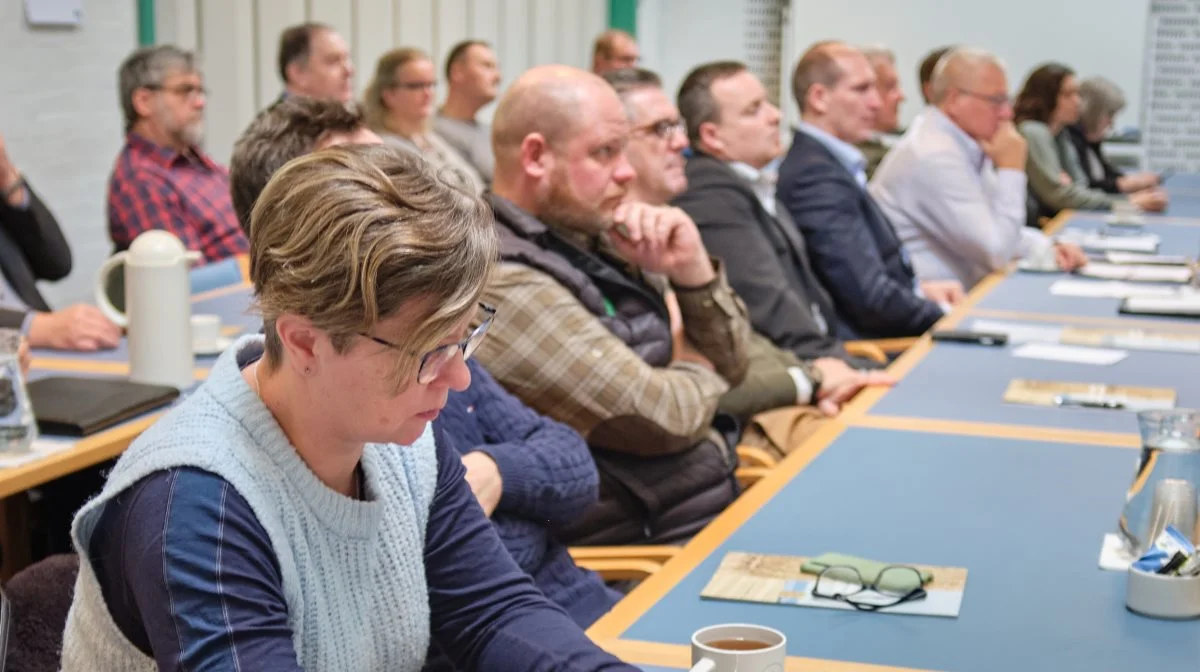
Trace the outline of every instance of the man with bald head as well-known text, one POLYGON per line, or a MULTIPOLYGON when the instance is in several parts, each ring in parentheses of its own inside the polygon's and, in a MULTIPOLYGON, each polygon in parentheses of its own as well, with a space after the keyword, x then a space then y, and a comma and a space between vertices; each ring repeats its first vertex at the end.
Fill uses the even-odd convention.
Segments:
POLYGON ((906 253, 891 224, 867 192, 866 158, 856 145, 874 134, 882 108, 875 70, 862 52, 842 42, 820 42, 809 49, 799 60, 793 73, 793 92, 802 118, 779 174, 776 194, 807 242, 812 267, 832 297, 840 335, 844 339, 905 337, 922 334, 943 316, 944 310, 962 298, 962 287, 956 282, 931 281, 919 286, 906 253))
POLYGON ((601 500, 581 522, 561 531, 566 541, 577 544, 672 543, 692 536, 735 498, 736 428, 716 412, 719 396, 744 376, 749 328, 744 307, 727 284, 721 266, 710 258, 692 221, 678 209, 623 202, 635 173, 625 154, 631 127, 618 97, 604 79, 567 66, 543 66, 524 73, 503 96, 492 123, 496 173, 490 198, 500 235, 502 259, 484 295, 499 314, 478 354, 493 375, 531 407, 575 428, 587 438, 601 474, 601 500), (685 339, 674 345, 664 292, 668 284, 677 296, 685 339))
POLYGON ((955 48, 939 59, 931 85, 932 101, 882 163, 869 190, 895 227, 912 260, 920 280, 958 280, 969 289, 989 274, 1003 270, 1015 259, 1027 258, 1035 265, 1073 270, 1087 261, 1078 246, 1053 241, 1037 230, 1026 227, 1026 144, 1012 123, 1013 113, 1004 67, 996 57, 979 49, 955 48))
POLYGON ((596 39, 593 46, 593 54, 592 71, 596 74, 600 75, 611 71, 636 67, 640 58, 640 52, 635 38, 627 32, 617 29, 610 29, 600 34, 596 39))

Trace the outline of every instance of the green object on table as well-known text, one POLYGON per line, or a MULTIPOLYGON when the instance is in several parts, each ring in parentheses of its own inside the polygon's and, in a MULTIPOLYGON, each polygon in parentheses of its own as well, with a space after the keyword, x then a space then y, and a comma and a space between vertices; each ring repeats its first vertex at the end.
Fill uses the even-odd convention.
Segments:
MULTIPOLYGON (((897 566, 893 563, 886 563, 838 553, 826 553, 810 559, 802 565, 801 572, 817 575, 829 567, 836 566, 843 566, 852 567, 857 570, 866 585, 875 584, 879 579, 880 572, 886 567, 897 566)), ((901 585, 891 585, 886 575, 883 582, 877 587, 894 592, 902 590, 901 585)), ((923 584, 927 584, 934 578, 931 572, 919 570, 923 584)))

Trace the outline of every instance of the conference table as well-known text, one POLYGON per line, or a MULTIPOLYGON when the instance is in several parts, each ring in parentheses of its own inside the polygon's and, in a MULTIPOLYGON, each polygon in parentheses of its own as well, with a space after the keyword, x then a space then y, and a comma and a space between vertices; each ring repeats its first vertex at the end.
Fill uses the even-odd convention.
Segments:
MULTIPOLYGON (((862 392, 841 414, 790 455, 587 632, 598 644, 651 672, 688 668, 690 634, 702 626, 725 622, 754 622, 782 630, 789 638, 788 670, 942 670, 1077 669, 1194 669, 1200 659, 1200 622, 1155 621, 1124 609, 1125 575, 1097 568, 1103 535, 1114 530, 1138 456, 1139 443, 1133 414, 1106 410, 1018 407, 1001 401, 1006 382, 1019 377, 1173 387, 1180 407, 1200 407, 1199 356, 1134 350, 1123 362, 1107 367, 1014 358, 1010 346, 996 348, 932 341, 927 334, 889 367, 899 384, 862 392), (954 618, 845 611, 702 599, 698 595, 729 551, 801 556, 838 552, 886 561, 967 568, 968 577, 960 615, 954 618)), ((1063 275, 1010 272, 985 278, 938 328, 968 327, 976 318, 1043 326, 1138 327, 1200 335, 1196 321, 1120 315, 1116 299, 1066 299, 1050 295, 1049 286, 1063 275)), ((0 470, 0 496, 7 496, 118 455, 159 414, 149 414, 79 441, 31 464, 0 470)), ((1200 248, 1200 176, 1176 175, 1168 182, 1173 204, 1166 216, 1148 216, 1145 230, 1162 236, 1162 253, 1195 255, 1200 248)), ((88 354, 35 352, 33 375, 128 375, 127 350, 88 354)), ((249 311, 250 288, 240 284, 194 296, 193 312, 219 314, 227 328, 243 332, 257 329, 260 320, 249 311)), ((1064 213, 1051 228, 1093 230, 1103 222, 1096 214, 1064 213)), ((202 381, 215 358, 197 357, 196 380, 202 381)))
MULTIPOLYGON (((788 457, 588 631, 596 642, 633 663, 670 669, 688 669, 690 634, 707 625, 732 622, 761 624, 778 629, 788 637, 788 670, 905 670, 1126 669, 1195 670, 1200 663, 1200 622, 1146 619, 1125 609, 1125 574, 1098 568, 1104 535, 1114 532, 1140 453, 1135 414, 1122 411, 1013 405, 1002 401, 1007 384, 1017 378, 1175 388, 1178 407, 1200 407, 1200 355, 1133 350, 1119 363, 1105 366, 1016 358, 1011 345, 996 347, 932 341, 927 334, 889 367, 899 384, 862 392, 839 416, 788 457), (703 598, 699 596, 729 552, 808 557, 832 551, 892 563, 967 568, 968 576, 960 613, 955 618, 846 611, 703 598)), ((976 319, 1040 327, 1134 328, 1200 336, 1196 320, 1121 315, 1117 299, 1051 296, 1050 286, 1067 275, 1012 271, 987 277, 936 328, 970 328, 976 319)), ((1173 201, 1167 215, 1147 215, 1143 232, 1161 236, 1160 253, 1195 256, 1200 249, 1200 176, 1176 175, 1166 183, 1173 201)), ((1103 214, 1063 213, 1047 229, 1093 231, 1103 225, 1103 214)))

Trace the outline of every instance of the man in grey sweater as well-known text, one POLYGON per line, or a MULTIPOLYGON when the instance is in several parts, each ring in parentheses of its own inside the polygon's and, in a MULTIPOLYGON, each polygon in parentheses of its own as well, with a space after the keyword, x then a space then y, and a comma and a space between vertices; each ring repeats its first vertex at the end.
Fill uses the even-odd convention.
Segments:
POLYGON ((434 130, 475 168, 487 184, 492 183, 494 164, 490 127, 475 120, 478 112, 495 99, 501 78, 494 52, 486 42, 475 40, 466 40, 453 47, 446 60, 445 73, 449 88, 447 98, 434 119, 434 130))

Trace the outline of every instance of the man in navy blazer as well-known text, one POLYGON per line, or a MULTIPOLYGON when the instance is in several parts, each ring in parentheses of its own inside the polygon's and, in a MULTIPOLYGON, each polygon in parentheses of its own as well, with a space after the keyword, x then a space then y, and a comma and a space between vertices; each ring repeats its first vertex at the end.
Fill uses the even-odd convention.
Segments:
POLYGON ((918 282, 902 245, 891 224, 866 190, 866 159, 854 145, 870 138, 881 103, 876 86, 874 70, 862 52, 842 42, 821 42, 810 48, 798 62, 793 77, 793 93, 803 116, 790 150, 780 168, 776 193, 808 245, 811 266, 833 299, 839 337, 846 339, 901 337, 922 334, 941 318, 945 311, 963 298, 963 287, 955 281, 918 282))

